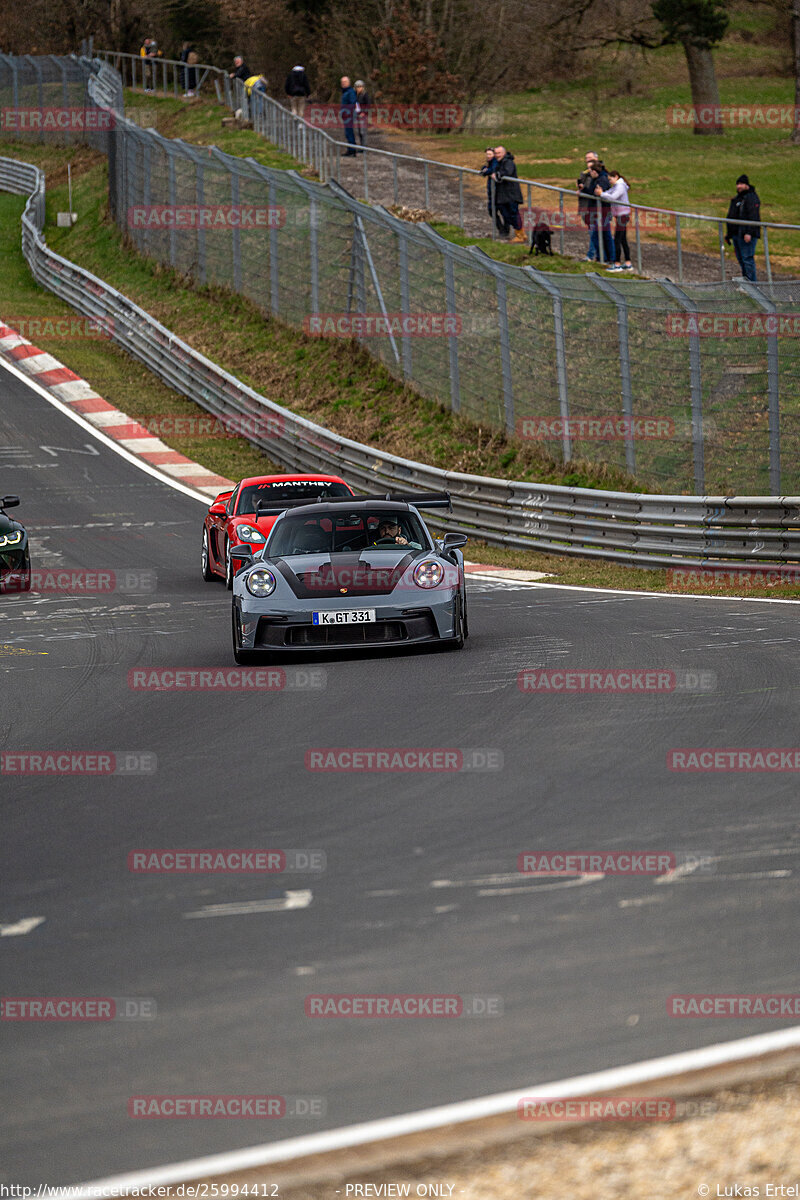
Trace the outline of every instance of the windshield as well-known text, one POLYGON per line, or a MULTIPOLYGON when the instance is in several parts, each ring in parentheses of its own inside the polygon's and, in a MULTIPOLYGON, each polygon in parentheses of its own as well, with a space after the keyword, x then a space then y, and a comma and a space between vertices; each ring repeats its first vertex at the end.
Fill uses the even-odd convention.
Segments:
POLYGON ((393 513, 384 511, 348 513, 344 507, 341 513, 327 513, 314 518, 307 515, 285 516, 276 524, 265 551, 267 557, 281 557, 294 554, 337 553, 358 552, 369 548, 377 551, 405 549, 409 551, 429 549, 430 543, 420 518, 408 511, 393 513))
POLYGON ((311 500, 320 495, 337 497, 351 494, 345 483, 309 480, 268 482, 249 485, 241 489, 237 508, 237 515, 255 513, 255 506, 258 501, 278 502, 290 499, 307 499, 311 500))

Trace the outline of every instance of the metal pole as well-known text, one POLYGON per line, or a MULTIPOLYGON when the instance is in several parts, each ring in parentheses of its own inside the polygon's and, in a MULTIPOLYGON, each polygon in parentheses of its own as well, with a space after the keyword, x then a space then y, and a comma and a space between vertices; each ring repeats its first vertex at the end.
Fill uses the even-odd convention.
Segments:
POLYGON ((464 229, 464 186, 463 169, 459 171, 459 225, 462 230, 464 229))
POLYGON ((618 288, 598 275, 591 273, 586 275, 603 293, 614 301, 616 307, 621 385, 622 411, 626 424, 625 438, 626 468, 630 474, 635 474, 635 443, 633 433, 633 407, 630 365, 627 293, 625 288, 618 288))
POLYGON ((426 211, 430 211, 429 181, 428 162, 426 159, 424 162, 424 174, 425 196, 425 207, 426 211))
MULTIPOLYGON (((779 347, 777 333, 767 335, 766 340, 768 392, 769 460, 770 494, 777 496, 782 495, 781 472, 781 440, 779 378, 779 347)), ((771 314, 777 313, 777 305, 763 294, 756 284, 749 281, 741 281, 738 285, 739 290, 745 293, 764 313, 771 314)))
POLYGON ((509 330, 507 306, 507 293, 505 277, 501 271, 496 271, 496 288, 498 312, 505 421, 507 436, 515 436, 515 416, 509 330))
MULTIPOLYGON (((233 289, 236 292, 241 292, 242 288, 241 236, 241 231, 239 225, 234 223, 232 230, 233 289)), ((235 211, 239 209, 240 195, 239 185, 240 181, 238 172, 234 168, 230 173, 231 202, 235 211)))
MULTIPOLYGON (((196 243, 197 249, 198 281, 202 284, 206 284, 206 231, 203 225, 198 225, 196 243)), ((202 163, 198 161, 195 165, 196 171, 196 202, 201 210, 204 204, 204 169, 202 163)))
POLYGON ((679 283, 683 284, 682 240, 681 235, 680 214, 676 213, 675 219, 677 254, 679 283))
POLYGON ((604 232, 601 211, 601 204, 599 198, 595 197, 595 219, 597 223, 597 227, 599 252, 599 260, 601 264, 605 264, 604 245, 604 232))
MULTIPOLYGON (((410 300, 408 250, 408 235, 406 231, 398 228, 398 253, 400 273, 400 286, 401 308, 402 314, 407 315, 410 311, 410 300)), ((413 372, 412 353, 412 338, 404 337, 401 344, 404 379, 411 379, 413 372)))
MULTIPOLYGON (((175 157, 170 146, 167 152, 168 178, 168 186, 169 202, 174 213, 177 204, 176 189, 175 164, 175 157)), ((170 263, 175 268, 177 260, 177 230, 171 225, 169 232, 169 245, 170 263)))
MULTIPOLYGON (((269 235, 270 255, 270 287, 271 309, 273 316, 278 316, 280 311, 278 241, 278 230, 271 226, 269 235)), ((277 190, 274 182, 269 183, 269 205, 271 210, 275 208, 277 196, 277 190)))
POLYGON ((635 211, 636 246, 637 256, 637 268, 639 275, 643 274, 642 263, 642 253, 640 233, 640 227, 639 208, 636 206, 635 211))
POLYGON ((721 220, 717 222, 718 227, 719 249, 720 259, 721 281, 725 282, 725 254, 723 228, 724 222, 721 220))
POLYGON ((399 202, 398 199, 398 161, 396 156, 393 156, 393 197, 394 205, 397 206, 399 202))
MULTIPOLYGON (((451 393, 451 408, 453 412, 460 412, 460 384, 458 350, 458 337, 456 332, 452 331, 448 334, 451 393)), ((446 296, 446 317, 454 326, 456 317, 456 301, 453 256, 445 247, 444 252, 445 286, 446 296)), ((513 392, 510 399, 512 420, 513 420, 513 392)))
POLYGON ((772 284, 771 262, 770 261, 768 239, 768 225, 763 226, 763 232, 765 259, 765 266, 768 284, 772 284))
POLYGON ((562 452, 564 463, 571 461, 572 455, 571 436, 569 427, 570 415, 566 353, 562 297, 559 289, 545 274, 529 266, 523 268, 550 296, 552 300, 557 379, 559 398, 560 414, 563 422, 562 445, 562 452))
POLYGON ((317 200, 312 194, 309 198, 309 213, 310 219, 309 242, 311 284, 311 309, 313 314, 317 314, 319 310, 319 263, 317 217, 317 200))
POLYGON ((564 202, 564 194, 561 190, 559 193, 559 223, 560 227, 559 236, 559 243, 560 253, 563 257, 565 250, 565 225, 564 202))
MULTIPOLYGON (((689 335, 689 350, 690 384, 692 412, 692 427, 695 495, 705 495, 704 463, 704 439, 702 401, 701 355, 699 334, 695 332, 689 335)), ((662 289, 675 300, 685 312, 697 313, 697 304, 675 284, 660 278, 658 282, 662 289)))

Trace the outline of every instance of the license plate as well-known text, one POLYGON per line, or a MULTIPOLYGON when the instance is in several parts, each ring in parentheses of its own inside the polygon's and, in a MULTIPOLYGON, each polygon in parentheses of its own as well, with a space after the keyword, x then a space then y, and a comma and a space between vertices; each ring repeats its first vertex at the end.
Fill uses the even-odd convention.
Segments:
POLYGON ((375 609, 369 610, 358 610, 313 612, 312 617, 313 625, 325 625, 358 624, 376 621, 375 609))

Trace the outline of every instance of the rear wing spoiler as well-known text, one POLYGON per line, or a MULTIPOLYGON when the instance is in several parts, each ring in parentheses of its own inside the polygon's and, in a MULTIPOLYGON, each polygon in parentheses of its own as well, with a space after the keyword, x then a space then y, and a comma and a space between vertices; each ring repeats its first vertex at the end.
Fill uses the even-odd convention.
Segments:
POLYGON ((306 507, 322 504, 326 506, 343 505, 356 506, 365 502, 376 501, 410 504, 422 509, 445 508, 452 512, 451 497, 449 491, 425 493, 386 493, 339 497, 328 497, 321 495, 314 498, 292 498, 278 502, 258 501, 255 509, 256 518, 263 515, 277 515, 293 508, 306 507))

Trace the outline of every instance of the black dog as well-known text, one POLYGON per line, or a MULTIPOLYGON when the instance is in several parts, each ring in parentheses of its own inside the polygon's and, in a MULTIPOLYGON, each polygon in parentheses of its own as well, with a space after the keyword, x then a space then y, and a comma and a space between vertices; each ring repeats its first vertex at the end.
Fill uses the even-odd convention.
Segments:
POLYGON ((550 227, 545 221, 536 225, 534 229, 529 254, 553 255, 551 244, 552 231, 550 227))

